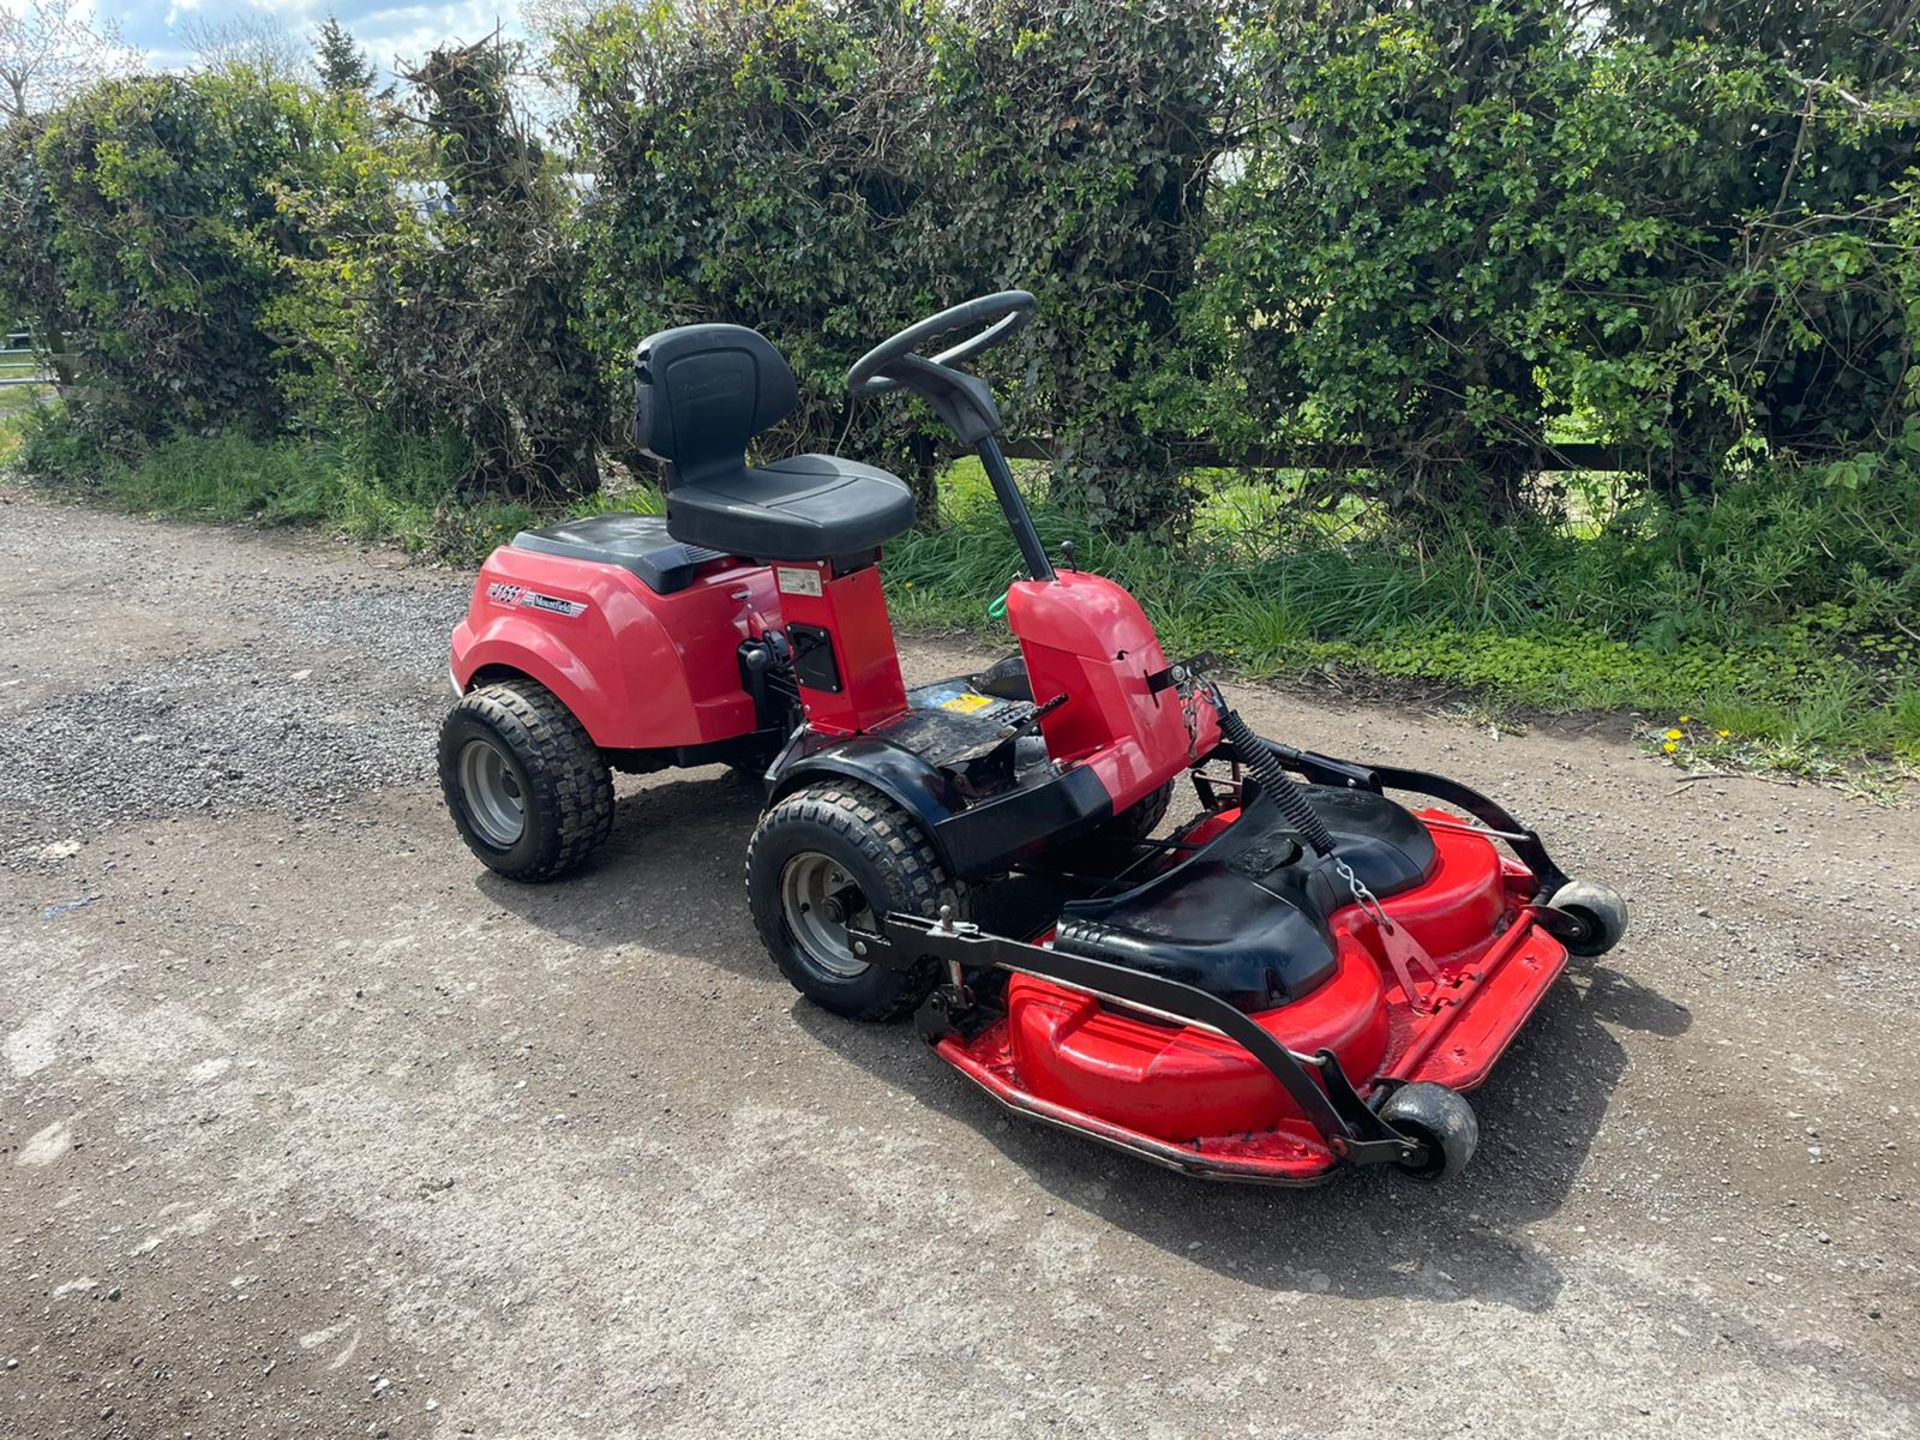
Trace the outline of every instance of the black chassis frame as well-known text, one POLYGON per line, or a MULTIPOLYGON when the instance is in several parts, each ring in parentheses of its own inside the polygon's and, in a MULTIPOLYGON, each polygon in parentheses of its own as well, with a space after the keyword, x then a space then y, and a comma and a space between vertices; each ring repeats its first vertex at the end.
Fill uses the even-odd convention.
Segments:
POLYGON ((805 782, 821 779, 851 779, 876 790, 909 812, 923 828, 946 868, 957 878, 971 882, 1006 871, 1056 846, 1089 833, 1112 815, 1111 799, 1095 771, 1082 765, 1069 768, 1040 783, 970 802, 927 758, 881 735, 825 736, 799 726, 767 768, 766 783, 769 806, 805 782))
MULTIPOLYGON (((1424 1159, 1424 1143, 1384 1121, 1327 1049, 1311 1056, 1290 1050, 1244 1012, 1196 987, 1097 959, 1072 955, 984 931, 975 924, 891 912, 883 918, 880 933, 852 932, 871 960, 900 969, 932 956, 946 966, 948 979, 923 1002, 915 1021, 930 1044, 980 1023, 986 1014, 965 981, 967 971, 1030 975, 1154 1017, 1204 1029, 1234 1041, 1268 1070, 1309 1120, 1338 1162, 1359 1165, 1389 1162, 1417 1167, 1424 1159)), ((1392 789, 1440 800, 1472 815, 1492 838, 1502 839, 1536 876, 1534 903, 1551 929, 1578 935, 1581 922, 1552 909, 1547 900, 1568 880, 1537 835, 1495 801, 1461 783, 1426 772, 1351 762, 1262 740, 1287 768, 1315 783, 1382 792, 1392 789)), ((1206 759, 1238 760, 1230 743, 1223 741, 1206 759)))

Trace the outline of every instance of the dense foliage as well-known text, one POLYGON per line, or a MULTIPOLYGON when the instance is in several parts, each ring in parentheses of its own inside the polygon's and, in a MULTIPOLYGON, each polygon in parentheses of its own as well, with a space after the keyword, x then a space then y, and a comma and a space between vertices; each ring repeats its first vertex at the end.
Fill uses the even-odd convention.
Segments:
POLYGON ((926 243, 943 197, 929 193, 931 115, 923 87, 925 38, 913 13, 877 6, 740 6, 609 8, 560 38, 555 57, 579 96, 573 139, 592 157, 598 190, 583 214, 589 259, 588 322, 615 393, 630 382, 630 358, 640 338, 668 325, 715 320, 754 326, 773 336, 802 382, 802 406, 776 440, 819 448, 835 445, 851 418, 860 428, 848 441, 889 462, 929 494, 936 453, 914 433, 901 406, 869 407, 849 417, 841 380, 850 361, 878 337, 977 284, 977 267, 957 280, 926 243))
MULTIPOLYGON (((609 460, 649 474, 626 431, 632 347, 653 329, 709 319, 760 327, 795 364, 803 401, 768 446, 843 447, 910 477, 931 519, 950 448, 916 403, 849 403, 840 380, 861 350, 930 310, 994 288, 1026 286, 1042 301, 1032 330, 988 360, 1013 429, 1046 449, 1048 505, 1063 525, 1215 544, 1221 477, 1194 464, 1241 465, 1279 499, 1286 535, 1235 537, 1237 575, 1280 596, 1302 575, 1335 596, 1342 567, 1396 576, 1359 610, 1309 605, 1298 624, 1239 594, 1298 648, 1357 634, 1431 669, 1459 626, 1548 626, 1647 655, 1745 653, 1796 625, 1842 662, 1909 676, 1920 595, 1920 171, 1920 9, 1890 0, 1634 0, 1600 9, 1556 0, 633 0, 578 9, 543 40, 536 69, 559 118, 543 134, 514 102, 524 56, 496 42, 435 53, 394 93, 375 94, 351 36, 330 27, 310 85, 245 67, 98 83, 56 109, 0 129, 0 298, 55 357, 69 406, 47 446, 137 469, 143 446, 177 479, 191 453, 234 475, 233 437, 253 437, 282 465, 306 454, 367 525, 460 527, 471 502, 570 503, 595 491, 609 460), (1571 446, 1608 446, 1615 462, 1603 484, 1563 473, 1571 446)), ((309 514, 314 488, 269 511, 309 514)))
POLYGON ((1190 455, 1340 454, 1349 466, 1333 496, 1359 489, 1416 518, 1469 502, 1497 514, 1555 510, 1559 492, 1537 478, 1558 443, 1607 441, 1661 494, 1700 493, 1781 455, 1824 464, 1915 446, 1911 325, 1920 296, 1914 225, 1920 104, 1914 11, 1894 3, 1627 4, 1597 13, 1550 0, 1439 0, 1419 6, 1226 0, 723 0, 690 6, 635 2, 596 8, 550 37, 545 74, 572 103, 549 150, 511 103, 512 52, 491 43, 431 56, 400 106, 373 99, 350 35, 325 32, 315 90, 244 69, 106 83, 0 141, 0 285, 61 349, 104 418, 141 432, 335 422, 305 401, 346 397, 404 432, 464 435, 475 488, 571 493, 593 488, 595 445, 631 462, 618 409, 633 343, 666 324, 721 318, 764 328, 795 361, 805 400, 780 443, 858 444, 929 487, 945 452, 930 418, 903 404, 849 407, 838 379, 863 346, 944 302, 1015 283, 1041 294, 1041 321, 997 366, 1017 424, 1049 443, 1056 502, 1123 529, 1180 525, 1190 455))
POLYGON ((59 337, 80 398, 107 426, 154 438, 174 429, 275 431, 284 419, 277 341, 263 321, 282 282, 282 262, 312 242, 275 202, 282 187, 298 184, 324 134, 323 108, 311 92, 243 72, 190 81, 171 76, 105 82, 52 116, 11 130, 7 161, 10 229, 0 246, 15 305, 44 336, 59 337))
POLYGON ((411 78, 425 103, 428 174, 441 188, 422 233, 373 245, 367 345, 371 369, 400 417, 416 432, 451 427, 470 448, 472 488, 535 496, 580 495, 599 486, 595 441, 607 418, 594 357, 579 323, 583 264, 561 178, 525 132, 505 90, 509 52, 493 45, 434 54, 411 78))
POLYGON ((847 433, 929 486, 941 437, 926 419, 896 404, 849 413, 840 381, 852 357, 890 331, 959 298, 1017 285, 1043 293, 1047 306, 1019 352, 996 361, 1028 383, 1013 413, 1035 420, 1055 440, 1056 485, 1098 515, 1151 524, 1177 508, 1168 434, 1153 422, 1180 297, 1192 281, 1201 200, 1215 152, 1222 76, 1215 7, 1190 0, 984 0, 948 8, 800 1, 783 5, 609 8, 561 37, 556 54, 580 97, 574 138, 596 165, 600 196, 587 213, 593 269, 588 301, 611 369, 617 373, 636 340, 665 321, 724 319, 767 329, 790 357, 805 386, 805 404, 784 438, 830 445, 847 433))
POLYGON ((1908 316, 1920 270, 1893 230, 1912 212, 1916 106, 1913 14, 1874 30, 1852 3, 1810 21, 1806 7, 1660 5, 1616 10, 1610 35, 1584 35, 1568 8, 1542 0, 1486 5, 1446 0, 1416 7, 1334 7, 1251 26, 1240 40, 1257 109, 1244 179, 1224 188, 1230 212, 1211 240, 1211 327, 1229 348, 1245 391, 1245 437, 1357 438, 1389 451, 1386 477, 1414 498, 1446 504, 1474 491, 1512 509, 1541 451, 1558 438, 1613 441, 1662 488, 1706 488, 1760 456, 1838 459, 1899 440, 1915 407, 1908 316), (1774 16, 1785 15, 1840 43, 1815 55, 1794 48, 1774 16))

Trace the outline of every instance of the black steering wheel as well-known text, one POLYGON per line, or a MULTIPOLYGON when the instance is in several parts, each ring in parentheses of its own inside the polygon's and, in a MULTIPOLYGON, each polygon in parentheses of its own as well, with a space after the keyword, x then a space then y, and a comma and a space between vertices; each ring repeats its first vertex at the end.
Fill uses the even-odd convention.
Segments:
POLYGON ((1009 290, 967 301, 936 314, 901 331, 863 355, 848 371, 847 386, 854 396, 876 396, 897 388, 902 382, 886 372, 908 357, 945 368, 965 361, 1025 329, 1037 305, 1034 295, 1023 290, 1009 290), (917 355, 920 345, 958 330, 978 326, 986 327, 963 342, 928 358, 917 355))

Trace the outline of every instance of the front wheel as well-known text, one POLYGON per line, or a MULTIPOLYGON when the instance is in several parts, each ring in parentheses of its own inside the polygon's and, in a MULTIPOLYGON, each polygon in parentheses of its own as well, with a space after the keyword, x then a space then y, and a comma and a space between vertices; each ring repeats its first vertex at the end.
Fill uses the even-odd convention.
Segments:
POLYGON ((950 876, 925 832, 905 810, 870 788, 851 782, 830 781, 804 786, 780 800, 763 815, 749 843, 746 868, 750 905, 757 929, 778 967, 798 991, 827 1010, 859 1020, 888 1020, 913 1011, 939 981, 938 965, 929 958, 903 970, 871 962, 854 930, 876 933, 882 916, 895 911, 934 918, 946 906, 955 918, 967 917, 968 887, 950 876))
POLYGON ((614 795, 608 764, 577 719, 553 693, 530 679, 517 679, 484 686, 462 697, 442 723, 437 764, 445 798, 459 832, 473 853, 494 871, 520 882, 555 878, 580 864, 610 833, 614 817, 614 795))

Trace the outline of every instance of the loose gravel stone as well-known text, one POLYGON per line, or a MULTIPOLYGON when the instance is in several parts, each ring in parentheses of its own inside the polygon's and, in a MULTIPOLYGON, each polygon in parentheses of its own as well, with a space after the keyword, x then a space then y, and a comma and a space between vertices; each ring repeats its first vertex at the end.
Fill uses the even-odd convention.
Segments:
MULTIPOLYGON (((1236 686, 1250 724, 1307 747, 1444 771, 1491 790, 1542 833, 1568 871, 1618 884, 1634 908, 1626 943, 1557 984, 1474 1099, 1483 1148, 1458 1183, 1437 1189, 1361 1174, 1304 1193, 1205 1185, 1003 1114, 930 1057, 909 1027, 847 1025, 798 1002, 758 945, 738 881, 759 792, 719 769, 621 778, 613 837, 579 876, 541 887, 503 883, 457 843, 432 775, 448 635, 471 579, 297 535, 157 525, 0 492, 0 842, 13 869, 0 874, 0 1429, 7 1437, 837 1435, 1327 1435, 1910 1437, 1920 1433, 1920 1260, 1914 1253, 1920 1000, 1920 812, 1738 778, 1681 787, 1605 721, 1491 734, 1430 713, 1236 686)), ((904 647, 910 681, 973 669, 990 656, 920 637, 904 647)))
MULTIPOLYGON (((0 866, 40 868, 71 858, 87 837, 113 826, 191 813, 223 815, 264 807, 302 818, 328 815, 370 790, 430 774, 437 726, 445 707, 448 636, 466 605, 471 576, 422 568, 387 586, 327 575, 314 557, 296 552, 259 571, 221 576, 216 583, 159 597, 204 624, 209 613, 234 619, 234 641, 184 655, 138 660, 105 684, 53 690, 0 722, 0 815, 12 816, 0 866), (289 655, 315 662, 290 670, 289 655)), ((5 552, 45 555, 32 536, 60 512, 16 504, 8 509, 5 552)), ((54 670, 65 657, 57 646, 34 658, 54 670)))

